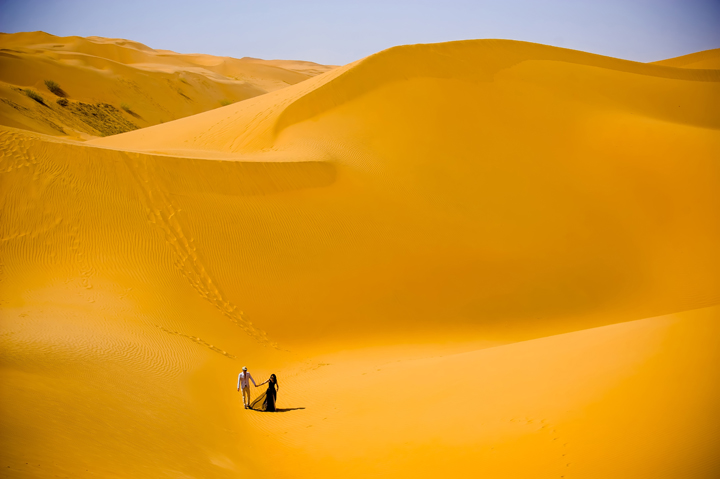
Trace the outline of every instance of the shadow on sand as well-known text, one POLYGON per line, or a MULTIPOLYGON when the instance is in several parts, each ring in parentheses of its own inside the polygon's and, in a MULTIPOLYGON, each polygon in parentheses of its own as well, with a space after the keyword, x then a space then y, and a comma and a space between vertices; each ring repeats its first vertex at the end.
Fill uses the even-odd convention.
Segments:
POLYGON ((294 408, 278 408, 274 411, 262 411, 254 409, 250 409, 253 411, 258 412, 265 412, 269 413, 276 412, 287 412, 296 410, 300 410, 307 409, 304 407, 298 407, 294 408))

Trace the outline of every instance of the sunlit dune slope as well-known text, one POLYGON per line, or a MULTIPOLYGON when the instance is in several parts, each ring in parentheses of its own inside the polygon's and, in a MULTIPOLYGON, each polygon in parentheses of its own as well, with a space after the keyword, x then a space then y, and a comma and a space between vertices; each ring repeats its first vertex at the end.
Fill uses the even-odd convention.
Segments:
POLYGON ((488 477, 711 478, 718 472, 718 304, 720 297, 720 154, 720 71, 636 63, 524 42, 470 41, 394 48, 277 91, 166 124, 81 143, 5 127, 0 130, 0 295, 1 467, 11 477, 361 477, 435 477, 446 473, 488 477), (245 363, 259 380, 278 373, 280 414, 265 414, 243 410, 234 383, 245 363))
POLYGON ((302 81, 333 68, 311 62, 222 57, 200 54, 180 54, 165 50, 154 50, 140 43, 127 40, 96 37, 58 37, 42 32, 0 34, 0 124, 53 135, 64 135, 84 139, 93 136, 105 136, 160 123, 195 114, 282 88, 302 81), (41 104, 26 96, 24 90, 32 90, 44 98, 41 104), (61 91, 51 92, 45 84, 44 80, 52 80, 60 86, 61 91), (67 98, 68 104, 63 106, 56 103, 59 98, 67 98))
MULTIPOLYGON (((488 349, 446 355, 446 345, 420 351, 364 349, 323 355, 302 361, 285 355, 279 363, 241 340, 229 342, 241 360, 222 356, 203 343, 147 325, 148 316, 138 316, 130 301, 117 295, 114 314, 80 309, 58 301, 38 314, 6 316, 3 322, 1 421, 3 430, 1 459, 9 477, 207 477, 228 478, 251 474, 284 478, 397 476, 422 477, 471 472, 489 478, 526 477, 639 478, 713 478, 720 469, 716 448, 720 418, 717 414, 720 312, 717 307, 631 322, 488 349), (235 372, 248 360, 256 378, 274 372, 281 380, 280 406, 287 411, 275 415, 243 411, 234 388, 235 372), (48 317, 55 325, 48 331, 48 317)), ((209 328, 198 322, 189 326, 195 332, 209 328)))

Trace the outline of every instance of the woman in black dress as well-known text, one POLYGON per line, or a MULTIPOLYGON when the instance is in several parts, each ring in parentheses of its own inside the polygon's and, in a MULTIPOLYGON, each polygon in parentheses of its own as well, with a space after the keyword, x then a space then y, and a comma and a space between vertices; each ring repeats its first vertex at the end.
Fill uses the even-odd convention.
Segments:
POLYGON ((257 385, 258 387, 268 382, 268 386, 267 390, 250 404, 250 409, 261 411, 276 412, 276 407, 277 391, 279 387, 275 373, 271 375, 269 379, 257 385))

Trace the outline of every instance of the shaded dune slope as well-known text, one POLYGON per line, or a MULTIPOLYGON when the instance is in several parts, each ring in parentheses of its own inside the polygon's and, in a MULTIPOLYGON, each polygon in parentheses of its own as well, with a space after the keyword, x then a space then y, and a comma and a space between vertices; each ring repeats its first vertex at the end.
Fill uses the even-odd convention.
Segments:
POLYGON ((717 334, 720 281, 719 125, 720 72, 641 64, 522 42, 474 41, 394 48, 277 91, 180 120, 81 144, 6 127, 0 129, 0 282, 2 405, 2 466, 17 477, 236 477, 247 473, 285 477, 365 477, 382 474, 427 477, 473 470, 487 477, 712 477, 717 470, 717 334), (278 372, 282 414, 252 414, 239 409, 234 380, 246 361, 259 379, 278 372))
MULTIPOLYGON (((500 337, 524 337, 603 323, 610 313, 631 319, 713 304, 718 301, 718 254, 712 245, 718 234, 717 204, 712 200, 719 176, 717 163, 719 115, 710 105, 720 97, 718 70, 685 70, 630 62, 522 42, 476 41, 394 48, 278 92, 176 122, 92 142, 98 145, 175 155, 215 157, 242 161, 279 162, 321 159, 337 168, 337 180, 325 192, 333 201, 312 211, 325 219, 309 228, 272 224, 294 238, 287 251, 308 278, 298 285, 283 274, 284 289, 274 282, 260 311, 277 308, 269 317, 280 317, 285 310, 304 317, 303 327, 320 321, 323 332, 334 330, 330 302, 348 315, 349 329, 370 317, 387 318, 387 328, 432 326, 438 314, 500 337), (323 300, 313 299, 309 292, 322 291, 323 300), (316 234, 324 243, 310 246, 316 234), (577 315, 587 316, 586 323, 577 323, 577 315), (561 317, 573 317, 563 327, 561 317), (313 261, 305 263, 309 250, 313 261)), ((230 249, 217 254, 233 263, 230 249)))

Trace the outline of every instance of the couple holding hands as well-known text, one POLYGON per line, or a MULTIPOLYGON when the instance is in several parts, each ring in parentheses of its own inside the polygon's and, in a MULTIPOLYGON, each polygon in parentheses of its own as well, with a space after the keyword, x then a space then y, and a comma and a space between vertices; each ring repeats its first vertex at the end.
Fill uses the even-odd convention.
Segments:
POLYGON ((242 390, 243 401, 245 409, 251 409, 259 411, 268 411, 272 412, 276 411, 276 407, 277 391, 279 387, 275 373, 270 375, 269 379, 259 384, 255 383, 254 379, 245 366, 244 367, 238 377, 237 389, 239 393, 242 390), (251 400, 249 385, 250 380, 256 388, 268 383, 267 391, 250 403, 250 398, 251 400))

